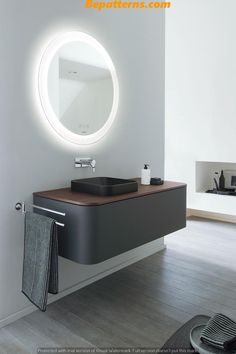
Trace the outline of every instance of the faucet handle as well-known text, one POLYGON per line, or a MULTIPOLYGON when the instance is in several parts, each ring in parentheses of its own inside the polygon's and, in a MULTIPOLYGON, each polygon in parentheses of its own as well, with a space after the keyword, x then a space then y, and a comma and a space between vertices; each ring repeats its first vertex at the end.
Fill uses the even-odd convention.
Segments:
POLYGON ((91 162, 91 166, 94 168, 96 165, 96 160, 94 158, 91 162))

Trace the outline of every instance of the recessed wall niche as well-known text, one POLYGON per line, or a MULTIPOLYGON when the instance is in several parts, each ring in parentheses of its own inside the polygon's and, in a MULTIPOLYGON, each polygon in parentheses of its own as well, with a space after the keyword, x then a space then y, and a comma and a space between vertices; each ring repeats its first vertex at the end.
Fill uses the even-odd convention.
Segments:
POLYGON ((214 182, 213 178, 215 177, 215 172, 217 172, 220 174, 221 170, 236 170, 236 163, 230 162, 224 162, 204 161, 196 161, 195 172, 196 170, 196 192, 205 193, 207 190, 215 188, 214 182))

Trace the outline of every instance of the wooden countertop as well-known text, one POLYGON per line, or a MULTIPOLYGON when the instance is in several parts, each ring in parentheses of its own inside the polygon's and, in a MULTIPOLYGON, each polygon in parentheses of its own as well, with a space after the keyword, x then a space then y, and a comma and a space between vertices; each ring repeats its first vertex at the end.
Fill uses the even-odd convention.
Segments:
POLYGON ((71 188, 64 188, 46 191, 38 192, 33 193, 34 196, 41 197, 58 201, 66 202, 67 203, 80 205, 87 206, 101 205, 139 197, 156 193, 164 192, 173 189, 182 188, 186 186, 186 184, 177 182, 165 181, 163 185, 158 186, 156 185, 140 185, 140 178, 134 178, 138 183, 138 191, 114 196, 99 196, 90 194, 71 191, 71 188))

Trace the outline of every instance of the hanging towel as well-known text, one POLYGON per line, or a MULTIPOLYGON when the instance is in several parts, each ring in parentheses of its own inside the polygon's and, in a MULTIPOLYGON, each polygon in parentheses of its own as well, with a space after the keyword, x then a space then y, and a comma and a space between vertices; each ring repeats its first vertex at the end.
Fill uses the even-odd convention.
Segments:
POLYGON ((22 291, 28 298, 35 305, 42 311, 46 311, 48 292, 54 294, 58 293, 58 251, 57 230, 55 221, 49 217, 31 212, 26 212, 25 217, 24 251, 23 270, 22 287, 22 291))
POLYGON ((236 322, 235 322, 226 316, 221 314, 216 314, 210 319, 203 330, 201 334, 201 339, 204 343, 221 349, 226 350, 236 349, 236 322))

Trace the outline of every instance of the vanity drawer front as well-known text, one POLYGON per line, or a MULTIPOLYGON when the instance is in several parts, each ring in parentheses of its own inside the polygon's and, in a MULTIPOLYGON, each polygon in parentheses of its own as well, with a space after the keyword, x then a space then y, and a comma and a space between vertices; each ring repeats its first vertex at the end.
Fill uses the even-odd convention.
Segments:
POLYGON ((67 216, 57 218, 58 221, 65 223, 65 228, 58 227, 59 245, 59 254, 64 257, 76 262, 84 264, 93 264, 98 263, 130 250, 185 227, 186 225, 186 186, 162 192, 124 200, 108 204, 91 206, 84 206, 51 200, 46 198, 34 197, 34 202, 47 208, 65 212, 67 216))
POLYGON ((122 253, 162 237, 173 232, 186 227, 186 188, 180 188, 166 192, 153 194, 139 198, 135 198, 109 205, 109 204, 99 207, 96 214, 97 221, 96 244, 96 262, 107 259, 111 257, 122 253))

